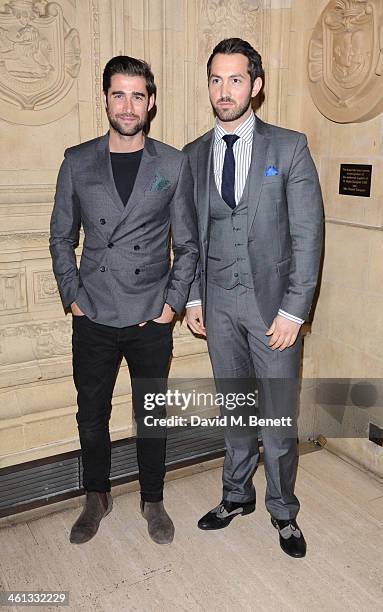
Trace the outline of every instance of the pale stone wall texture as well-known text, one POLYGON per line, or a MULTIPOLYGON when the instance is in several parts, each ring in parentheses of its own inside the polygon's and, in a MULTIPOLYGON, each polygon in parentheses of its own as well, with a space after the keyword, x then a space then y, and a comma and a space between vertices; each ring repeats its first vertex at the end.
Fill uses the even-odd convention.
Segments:
MULTIPOLYGON (((318 0, 103 0, 59 0, 54 4, 43 1, 0 0, 0 155, 0 423, 0 467, 77 448, 75 391, 71 377, 71 321, 63 314, 51 268, 48 246, 48 230, 57 173, 65 148, 99 135, 108 130, 101 95, 102 68, 110 57, 122 53, 144 58, 151 63, 158 87, 157 110, 150 134, 179 148, 212 126, 213 120, 206 88, 206 61, 214 45, 224 36, 242 36, 262 52, 266 75, 265 101, 258 113, 264 120, 305 132, 320 173, 326 208, 326 256, 318 303, 312 331, 306 339, 303 372, 306 377, 341 376, 356 377, 379 376, 383 366, 382 213, 382 116, 357 124, 336 124, 322 115, 310 97, 307 67, 310 37, 327 2, 318 0), (372 198, 354 198, 336 195, 340 162, 373 163, 372 198)), ((201 378, 210 372, 205 341, 193 337, 183 324, 176 323, 172 376, 201 378)), ((111 427, 113 440, 131 434, 130 385, 126 367, 122 367, 116 386, 111 427)), ((316 426, 308 420, 307 430, 316 426)))
MULTIPOLYGON (((310 40, 323 10, 331 4, 326 0, 296 0, 292 3, 288 89, 286 108, 286 125, 306 132, 320 175, 325 205, 325 254, 318 301, 310 334, 305 343, 304 373, 306 377, 338 379, 350 379, 350 391, 356 382, 374 378, 380 396, 372 409, 355 411, 355 437, 348 439, 342 437, 352 429, 349 419, 352 406, 343 412, 339 406, 326 411, 326 418, 321 417, 320 429, 315 432, 330 437, 332 430, 340 434, 338 438, 329 439, 328 444, 334 451, 355 461, 383 476, 383 450, 365 438, 370 420, 383 428, 382 398, 383 358, 383 187, 382 179, 383 149, 383 114, 362 122, 342 123, 331 121, 321 114, 310 96, 308 67, 310 40), (339 195, 339 163, 372 164, 372 184, 370 198, 339 195), (342 428, 342 420, 349 425, 342 428)), ((369 57, 373 60, 380 51, 380 59, 372 65, 372 81, 367 81, 367 89, 373 87, 378 74, 381 82, 375 102, 383 102, 383 78, 380 64, 383 41, 375 38, 369 57)), ((383 1, 371 2, 343 2, 345 9, 363 9, 369 5, 374 7, 375 28, 382 27, 383 1)), ((359 28, 371 43, 369 32, 359 28)), ((345 106, 344 118, 350 114, 345 106)), ((362 105, 360 115, 365 110, 362 105)))
MULTIPOLYGON (((286 2, 191 0, 60 0, 56 3, 33 0, 0 0, 0 127, 1 131, 0 208, 0 467, 76 448, 78 444, 75 417, 76 397, 71 375, 71 319, 64 316, 52 272, 48 247, 49 223, 57 174, 65 148, 103 134, 107 129, 101 90, 103 65, 115 54, 129 54, 151 62, 158 88, 157 113, 150 134, 179 148, 212 126, 213 119, 207 95, 205 68, 210 49, 224 36, 245 36, 264 53, 271 95, 260 113, 278 123, 281 112, 280 93, 286 66, 281 40, 287 40, 286 2)), ((177 323, 175 330, 175 347, 171 375, 175 377, 207 376, 211 373, 205 341, 193 337, 185 326, 177 323)), ((131 434, 130 382, 126 367, 122 367, 116 384, 111 430, 114 439, 131 434)))

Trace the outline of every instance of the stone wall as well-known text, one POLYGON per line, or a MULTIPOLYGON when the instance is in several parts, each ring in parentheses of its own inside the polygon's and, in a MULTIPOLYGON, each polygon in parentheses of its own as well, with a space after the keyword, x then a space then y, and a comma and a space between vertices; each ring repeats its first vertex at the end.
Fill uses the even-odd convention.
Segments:
MULTIPOLYGON (((358 382, 375 385, 378 392, 377 404, 369 410, 357 410, 353 416, 354 425, 350 424, 350 411, 354 407, 349 395, 344 398, 350 408, 344 410, 335 400, 332 410, 320 410, 314 428, 315 433, 331 438, 331 431, 337 434, 327 444, 335 451, 383 476, 383 450, 368 440, 368 426, 371 421, 383 428, 382 398, 383 356, 383 208, 383 115, 378 113, 373 118, 364 119, 366 108, 363 92, 374 89, 376 79, 379 87, 375 94, 375 102, 382 105, 383 97, 382 55, 383 41, 376 38, 371 39, 365 24, 359 27, 366 41, 371 42, 371 76, 365 79, 366 86, 356 87, 355 97, 348 105, 340 106, 338 121, 330 120, 319 111, 310 94, 309 60, 310 42, 323 10, 331 5, 327 0, 293 0, 291 17, 288 91, 286 105, 286 124, 307 134, 320 176, 323 193, 326 219, 324 261, 318 299, 310 335, 306 337, 304 369, 305 378, 349 380, 349 393, 358 382), (341 163, 372 164, 371 197, 339 196, 339 171, 341 163)), ((372 5, 376 29, 383 24, 383 2, 347 3, 358 10, 372 5)))
MULTIPOLYGON (((64 316, 52 272, 48 247, 49 223, 57 174, 65 148, 103 134, 107 129, 101 91, 103 66, 113 55, 126 54, 144 58, 151 63, 158 87, 157 114, 152 124, 151 135, 179 148, 212 126, 213 120, 207 93, 205 67, 212 47, 223 37, 236 35, 248 38, 264 54, 269 94, 260 114, 268 120, 280 122, 284 105, 281 98, 287 66, 284 46, 288 38, 288 2, 248 0, 60 0, 56 3, 33 0, 0 0, 0 127, 1 131, 0 210, 0 467, 77 448, 75 392, 71 376, 71 319, 64 316)), ((171 375, 177 377, 208 376, 210 372, 205 341, 193 337, 186 327, 178 322, 175 328, 175 347, 171 375)), ((116 385, 111 429, 113 440, 131 434, 130 382, 126 367, 122 367, 116 385)))
MULTIPOLYGON (((307 379, 325 377, 373 378, 381 376, 383 361, 383 241, 383 188, 382 183, 383 115, 353 123, 336 123, 323 114, 314 103, 310 93, 309 62, 310 42, 328 0, 59 0, 55 4, 42 0, 0 0, 0 126, 1 132, 0 211, 0 467, 79 447, 75 422, 75 392, 71 377, 71 321, 63 314, 51 268, 48 246, 48 231, 56 178, 65 148, 99 135, 108 130, 101 95, 102 68, 111 56, 123 53, 146 59, 151 63, 158 87, 157 114, 151 126, 151 135, 179 148, 212 126, 213 120, 207 93, 205 67, 212 47, 224 36, 240 36, 248 39, 263 54, 266 76, 265 101, 258 114, 269 122, 306 132, 321 178, 326 212, 325 260, 313 326, 305 341, 303 373, 307 379), (370 199, 338 195, 339 163, 369 163, 373 165, 372 189, 370 199)), ((176 323, 172 377, 206 376, 210 371, 205 341, 193 337, 184 324, 176 323)), ((116 387, 111 427, 113 440, 131 434, 130 382, 125 366, 121 368, 116 387)), ((340 453, 350 447, 349 455, 356 459, 372 449, 370 442, 340 440, 334 443, 340 453)), ((318 433, 314 414, 304 408, 301 417, 306 435, 318 433)), ((382 8, 381 0, 371 0, 376 16, 382 8)), ((367 5, 346 0, 344 4, 367 5)))

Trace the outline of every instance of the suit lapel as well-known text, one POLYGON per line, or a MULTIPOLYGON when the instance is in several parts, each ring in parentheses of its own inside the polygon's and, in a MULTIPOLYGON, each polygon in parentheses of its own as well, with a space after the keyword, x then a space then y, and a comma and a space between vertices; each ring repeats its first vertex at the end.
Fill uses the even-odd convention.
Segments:
POLYGON ((267 125, 255 116, 256 120, 253 139, 252 158, 248 177, 249 181, 248 190, 249 195, 248 214, 248 231, 250 231, 253 222, 258 208, 261 191, 269 144, 270 140, 267 135, 267 125))
POLYGON ((118 224, 121 224, 137 205, 142 204, 143 199, 145 196, 145 192, 155 177, 155 172, 157 168, 156 163, 158 159, 157 150, 156 152, 154 141, 148 137, 145 137, 145 144, 139 168, 131 195, 122 212, 122 214, 118 224))
POLYGON ((157 154, 153 140, 147 137, 145 139, 145 143, 142 158, 132 192, 128 201, 124 207, 115 185, 110 157, 109 142, 109 133, 100 138, 97 148, 97 157, 98 161, 97 166, 98 176, 109 195, 113 203, 120 212, 121 216, 118 226, 138 203, 139 204, 144 196, 144 192, 154 177, 155 173, 155 163, 157 154))
POLYGON ((200 213, 200 227, 202 242, 203 243, 207 240, 209 219, 210 182, 211 168, 213 153, 214 131, 210 131, 204 136, 198 150, 197 159, 197 203, 200 213))
POLYGON ((98 164, 97 162, 98 177, 102 183, 118 210, 122 211, 124 207, 115 185, 110 157, 109 144, 109 133, 100 138, 97 149, 98 164))

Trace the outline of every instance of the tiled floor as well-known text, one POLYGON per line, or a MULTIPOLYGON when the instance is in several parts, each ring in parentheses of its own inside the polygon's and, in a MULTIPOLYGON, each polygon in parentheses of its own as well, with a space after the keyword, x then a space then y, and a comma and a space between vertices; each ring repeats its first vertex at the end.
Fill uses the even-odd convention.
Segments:
POLYGON ((383 611, 383 484, 324 450, 301 456, 297 482, 297 493, 301 502, 299 521, 308 542, 308 553, 305 559, 293 560, 283 554, 279 547, 277 533, 271 525, 263 503, 265 485, 262 465, 255 476, 259 506, 254 514, 235 519, 228 528, 217 532, 202 532, 196 528, 197 519, 220 500, 221 469, 217 468, 167 482, 166 505, 175 523, 176 535, 173 544, 161 547, 152 543, 146 532, 146 525, 139 512, 139 497, 136 491, 116 497, 112 514, 104 520, 96 537, 89 543, 78 547, 68 544, 69 529, 79 513, 79 509, 72 509, 0 529, 0 585, 2 589, 39 590, 69 590, 71 610, 119 612, 130 611, 156 612, 205 611, 292 611, 296 612, 335 611, 383 611))

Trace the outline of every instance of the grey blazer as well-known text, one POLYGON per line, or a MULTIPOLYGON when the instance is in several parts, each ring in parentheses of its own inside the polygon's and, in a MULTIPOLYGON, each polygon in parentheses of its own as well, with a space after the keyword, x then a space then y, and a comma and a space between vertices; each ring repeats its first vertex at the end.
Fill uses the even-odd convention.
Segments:
POLYGON ((155 318, 161 314, 165 301, 179 314, 184 307, 195 272, 198 255, 197 225, 192 190, 192 179, 188 160, 183 153, 167 145, 147 137, 136 181, 128 202, 124 208, 115 186, 110 159, 108 134, 67 150, 58 176, 55 200, 51 221, 50 249, 53 262, 53 268, 64 307, 68 308, 74 301, 91 320, 111 326, 124 327, 155 318), (79 232, 81 224, 84 232, 84 242, 79 271, 76 264, 75 249, 79 242, 79 232), (173 266, 170 261, 170 228, 174 255, 173 266))
MULTIPOLYGON (((308 149, 306 135, 265 123, 256 117, 253 145, 252 159, 248 175, 249 187, 248 216, 248 249, 255 293, 261 313, 266 323, 270 325, 280 308, 304 320, 308 319, 319 270, 323 229, 323 209, 320 185, 316 169, 308 149)), ((209 244, 209 184, 214 134, 211 130, 183 148, 189 159, 194 181, 194 196, 197 209, 200 244, 200 259, 196 276, 191 288, 189 300, 201 299, 205 309, 207 256, 209 244)))

